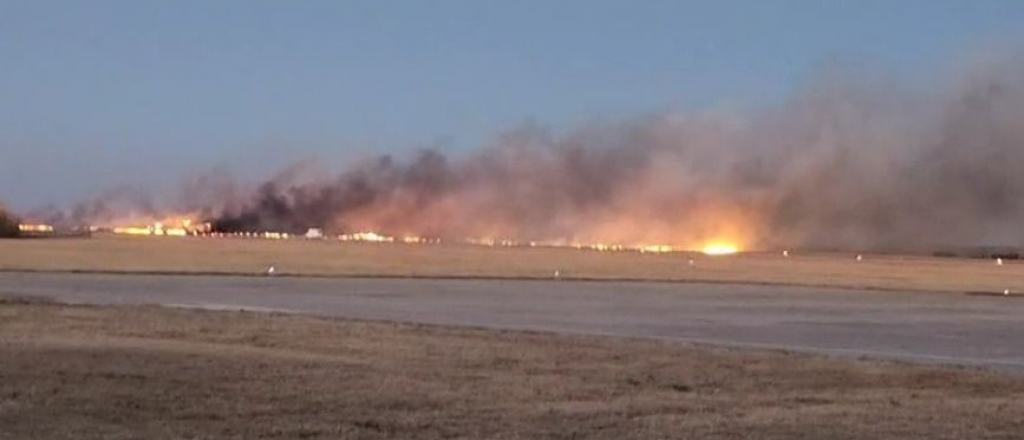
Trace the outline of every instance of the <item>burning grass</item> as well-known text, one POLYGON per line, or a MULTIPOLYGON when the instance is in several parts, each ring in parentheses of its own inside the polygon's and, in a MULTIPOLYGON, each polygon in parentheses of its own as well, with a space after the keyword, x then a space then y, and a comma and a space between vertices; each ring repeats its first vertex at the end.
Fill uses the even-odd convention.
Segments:
POLYGON ((150 237, 146 238, 120 238, 16 240, 0 241, 0 270, 166 273, 194 273, 259 275, 273 265, 278 275, 299 276, 463 277, 547 279, 557 277, 563 279, 607 279, 763 283, 905 290, 974 292, 1024 292, 1024 264, 1009 260, 1000 266, 992 260, 865 255, 861 262, 852 254, 743 254, 719 256, 680 252, 660 253, 616 252, 546 247, 516 247, 388 243, 367 243, 314 240, 276 240, 150 237))
POLYGON ((629 438, 778 439, 863 438, 1016 438, 1024 428, 1024 380, 980 372, 869 361, 843 360, 778 352, 740 351, 683 346, 662 342, 335 320, 293 316, 138 307, 90 307, 0 300, 0 428, 0 438, 365 438, 472 438, 625 439, 629 438))

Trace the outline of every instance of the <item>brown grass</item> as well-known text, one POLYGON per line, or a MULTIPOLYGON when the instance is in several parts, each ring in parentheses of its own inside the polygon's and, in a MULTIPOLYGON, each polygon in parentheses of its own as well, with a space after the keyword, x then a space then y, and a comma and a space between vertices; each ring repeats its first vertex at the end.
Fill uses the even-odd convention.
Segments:
POLYGON ((688 347, 662 342, 332 320, 294 316, 139 307, 93 307, 7 301, 0 304, 0 438, 7 439, 407 438, 642 439, 659 438, 728 439, 954 439, 1019 438, 1024 429, 1024 380, 974 371, 867 361, 842 360, 795 354, 688 347))
POLYGON ((563 278, 767 283, 902 290, 947 291, 1024 292, 1024 264, 1013 261, 999 267, 989 260, 867 255, 864 261, 855 263, 853 254, 794 255, 788 258, 773 254, 748 254, 726 257, 711 257, 690 253, 646 254, 631 252, 602 252, 564 248, 492 248, 476 246, 349 243, 297 240, 283 241, 195 238, 95 238, 78 239, 0 240, 0 270, 15 270, 257 274, 274 264, 280 274, 325 276, 472 277, 551 278, 557 269, 563 278))

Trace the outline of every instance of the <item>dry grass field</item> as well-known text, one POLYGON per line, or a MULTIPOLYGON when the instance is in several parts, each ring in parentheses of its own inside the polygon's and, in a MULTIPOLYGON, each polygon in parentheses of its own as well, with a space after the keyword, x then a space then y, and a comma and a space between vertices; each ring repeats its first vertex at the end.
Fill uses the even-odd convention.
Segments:
POLYGON ((870 361, 854 361, 767 351, 742 351, 677 345, 663 342, 321 319, 300 316, 142 307, 69 306, 7 299, 0 304, 0 439, 207 439, 218 438, 487 439, 630 439, 686 438, 701 439, 1018 439, 1024 430, 1024 380, 977 371, 870 361))
POLYGON ((247 239, 106 237, 89 239, 0 240, 0 270, 261 274, 272 264, 281 275, 314 276, 473 277, 518 278, 552 278, 556 269, 563 279, 615 279, 762 283, 926 291, 983 292, 1024 292, 1024 264, 1012 260, 999 267, 992 260, 868 255, 858 263, 852 254, 794 254, 787 258, 774 254, 744 254, 714 258, 697 253, 642 254, 635 252, 603 252, 566 248, 494 247, 447 245, 383 244, 299 240, 277 241, 247 239))

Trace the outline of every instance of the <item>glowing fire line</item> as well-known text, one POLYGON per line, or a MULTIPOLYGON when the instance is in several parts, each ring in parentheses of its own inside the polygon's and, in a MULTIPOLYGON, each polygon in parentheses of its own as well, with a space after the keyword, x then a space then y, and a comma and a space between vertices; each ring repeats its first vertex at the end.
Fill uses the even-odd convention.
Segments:
POLYGON ((718 256, 736 254, 739 250, 736 245, 719 242, 714 242, 706 245, 701 249, 701 252, 710 256, 718 256))
MULTIPOLYGON (((528 241, 522 242, 511 238, 488 237, 477 238, 469 237, 454 242, 472 245, 494 247, 564 247, 602 252, 634 252, 655 254, 685 251, 700 252, 709 256, 719 256, 737 254, 740 250, 739 244, 730 240, 718 240, 710 241, 699 247, 677 246, 665 244, 633 244, 568 241, 528 241)), ((210 223, 199 222, 188 217, 170 217, 162 220, 140 225, 101 227, 94 226, 89 230, 96 231, 105 230, 119 235, 181 237, 194 236, 219 238, 226 237, 284 240, 299 238, 314 239, 330 239, 319 229, 312 229, 304 235, 270 231, 225 233, 213 231, 210 223)), ((337 240, 345 242, 359 242, 401 244, 439 244, 443 241, 438 238, 421 237, 413 235, 395 236, 373 231, 361 231, 332 236, 337 240)), ((49 232, 44 225, 21 225, 23 231, 49 232)))
POLYGON ((18 228, 20 232, 31 233, 54 233, 54 227, 50 225, 42 224, 19 224, 18 228))

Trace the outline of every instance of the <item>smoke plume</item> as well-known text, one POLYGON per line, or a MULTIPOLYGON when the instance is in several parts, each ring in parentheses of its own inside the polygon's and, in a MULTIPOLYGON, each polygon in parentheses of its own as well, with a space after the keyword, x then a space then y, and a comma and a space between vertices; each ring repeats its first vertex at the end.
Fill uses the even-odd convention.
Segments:
POLYGON ((910 249, 954 245, 1023 244, 1024 233, 1024 69, 1011 65, 976 67, 954 83, 931 91, 836 73, 825 74, 777 107, 741 114, 668 114, 615 124, 588 126, 558 138, 533 125, 511 131, 477 152, 453 158, 429 149, 407 158, 384 156, 353 166, 333 178, 303 181, 286 172, 231 203, 215 220, 215 229, 302 231, 313 226, 342 231, 364 230, 437 237, 495 237, 556 242, 659 243, 689 246, 716 239, 734 240, 749 248, 773 247, 910 249))
MULTIPOLYGON (((594 124, 557 136, 533 124, 512 130, 473 152, 452 156, 431 149, 401 157, 386 155, 360 162, 334 175, 310 175, 304 166, 295 166, 254 187, 236 183, 219 172, 189 180, 178 208, 210 219, 218 231, 276 231, 298 233, 314 227, 334 232, 374 231, 385 234, 459 239, 487 237, 553 243, 665 244, 694 249, 715 239, 733 242, 747 249, 780 247, 913 250, 943 246, 1024 245, 1024 70, 1018 61, 972 67, 948 83, 928 88, 834 71, 824 73, 776 106, 743 112, 668 113, 613 123, 594 124)), ((77 223, 117 217, 128 211, 156 217, 160 211, 146 196, 121 188, 65 215, 77 223)))

